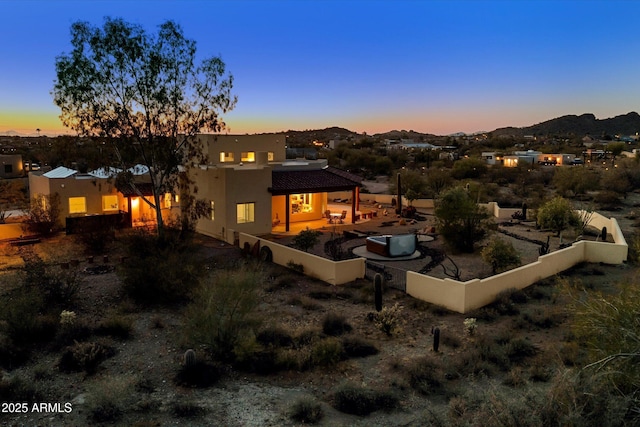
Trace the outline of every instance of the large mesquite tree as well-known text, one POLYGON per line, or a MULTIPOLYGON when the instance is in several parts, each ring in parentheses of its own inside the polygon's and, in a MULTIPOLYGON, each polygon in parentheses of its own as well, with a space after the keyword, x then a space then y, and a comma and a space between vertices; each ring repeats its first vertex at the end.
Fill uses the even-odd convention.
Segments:
POLYGON ((487 232, 489 224, 489 215, 487 211, 476 203, 462 187, 456 187, 448 190, 442 194, 440 198, 436 200, 435 213, 438 223, 438 228, 440 233, 449 245, 455 250, 468 253, 474 252, 475 243, 483 239, 487 232))
MULTIPOLYGON (((233 78, 226 72, 224 62, 218 57, 210 57, 196 63, 196 42, 185 37, 180 26, 170 20, 161 24, 157 33, 149 34, 140 26, 128 23, 120 19, 107 18, 102 27, 94 27, 85 22, 75 22, 71 28, 72 52, 60 55, 56 60, 57 79, 53 91, 54 103, 61 108, 61 119, 64 125, 84 136, 106 137, 113 145, 118 166, 124 171, 139 163, 148 167, 153 190, 153 202, 147 201, 155 211, 159 235, 162 235, 161 195, 175 190, 179 183, 180 167, 187 168, 206 161, 206 152, 197 142, 195 135, 202 132, 220 132, 225 126, 220 116, 235 107, 236 99, 231 93, 233 78)), ((123 172, 118 178, 130 185, 141 195, 130 175, 123 172)))

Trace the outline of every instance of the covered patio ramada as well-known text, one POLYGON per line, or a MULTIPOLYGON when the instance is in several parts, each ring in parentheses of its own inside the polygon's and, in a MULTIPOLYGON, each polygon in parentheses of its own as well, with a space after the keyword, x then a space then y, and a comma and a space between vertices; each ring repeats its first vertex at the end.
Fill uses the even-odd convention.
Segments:
POLYGON ((352 224, 356 222, 359 205, 359 190, 362 185, 362 179, 358 176, 330 166, 326 166, 321 169, 293 170, 287 170, 273 169, 272 174, 272 186, 268 189, 272 196, 272 215, 274 228, 284 223, 284 231, 289 233, 291 223, 316 221, 324 218, 329 208, 327 193, 341 191, 351 191, 350 210, 342 221, 348 221, 352 224))

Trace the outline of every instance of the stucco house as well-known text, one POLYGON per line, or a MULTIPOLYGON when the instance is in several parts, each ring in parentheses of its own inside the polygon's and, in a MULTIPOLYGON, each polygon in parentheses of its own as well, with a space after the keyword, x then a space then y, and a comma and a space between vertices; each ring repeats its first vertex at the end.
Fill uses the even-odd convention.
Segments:
MULTIPOLYGON (((29 172, 29 187, 31 197, 44 197, 57 193, 59 197, 60 209, 59 226, 66 228, 68 233, 73 224, 84 218, 100 216, 120 216, 119 222, 125 221, 124 226, 140 225, 155 220, 155 212, 143 199, 153 200, 151 187, 146 177, 149 171, 146 167, 138 165, 130 169, 136 180, 136 187, 142 193, 142 197, 132 188, 116 188, 114 177, 120 170, 113 168, 102 168, 86 173, 61 166, 47 172, 29 172)), ((166 194, 163 200, 163 219, 179 213, 179 198, 171 194, 166 194)), ((117 218, 110 218, 115 222, 117 218)))
POLYGON ((21 154, 0 154, 0 178, 7 179, 11 178, 15 178, 24 176, 24 166, 21 154))
POLYGON ((198 135, 199 139, 208 154, 209 163, 188 171, 193 182, 191 190, 195 198, 209 200, 210 215, 197 221, 196 232, 231 242, 235 240, 235 233, 242 232, 254 235, 269 234, 276 225, 283 225, 288 232, 290 224, 321 219, 327 210, 328 198, 327 193, 335 191, 352 191, 350 220, 355 222, 361 179, 357 176, 329 166, 326 160, 286 160, 285 136, 281 134, 261 134, 257 135, 198 135))

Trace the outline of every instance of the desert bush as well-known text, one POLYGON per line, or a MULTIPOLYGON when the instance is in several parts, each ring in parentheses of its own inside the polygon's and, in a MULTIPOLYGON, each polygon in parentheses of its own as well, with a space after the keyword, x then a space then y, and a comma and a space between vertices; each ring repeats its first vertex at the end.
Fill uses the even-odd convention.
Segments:
POLYGON ((351 331, 352 327, 346 320, 344 316, 338 314, 333 312, 329 312, 324 316, 322 323, 322 329, 325 334, 331 336, 338 336, 351 331))
POLYGON ((525 311, 520 315, 523 321, 537 328, 544 329, 548 329, 553 328, 559 325, 564 321, 565 315, 560 310, 553 307, 546 307, 542 308, 536 308, 525 311))
POLYGON ((293 239, 292 243, 295 248, 302 250, 306 252, 317 244, 318 244, 320 240, 319 236, 323 233, 317 230, 313 230, 308 227, 304 230, 301 230, 293 239))
POLYGON ((335 338, 329 337, 330 338, 323 339, 312 344, 310 351, 310 364, 315 367, 320 366, 322 367, 331 366, 339 362, 343 357, 344 352, 341 342, 335 338))
POLYGON ((338 410, 345 413, 362 416, 367 415, 378 410, 384 410, 388 411, 396 408, 399 403, 398 397, 390 391, 378 390, 356 386, 351 384, 345 384, 338 387, 333 396, 333 406, 338 410))
POLYGON ((84 248, 85 252, 94 255, 104 254, 111 246, 115 240, 115 231, 112 227, 106 226, 96 226, 93 224, 87 224, 76 230, 75 238, 84 248))
POLYGON ((378 354, 379 350, 372 344, 367 341, 360 338, 354 337, 344 337, 342 340, 342 347, 344 351, 346 357, 351 358, 367 357, 368 356, 378 354))
POLYGON ((133 329, 133 322, 131 318, 117 315, 111 315, 100 323, 95 329, 95 334, 121 339, 130 339, 133 329))
POLYGON ((269 292, 271 292, 282 289, 289 289, 296 285, 297 281, 293 275, 287 274, 277 278, 274 278, 268 282, 271 284, 265 289, 269 292))
POLYGON ((506 375, 502 382, 505 385, 516 388, 524 386, 527 384, 527 380, 525 376, 525 372, 519 367, 513 367, 506 375))
POLYGON ((19 367, 26 363, 29 359, 29 350, 27 346, 17 344, 9 337, 4 333, 0 333, 0 367, 9 370, 19 367))
POLYGON ((133 388, 131 378, 120 376, 108 376, 90 385, 87 400, 87 408, 90 420, 95 423, 113 422, 121 418, 124 413, 127 409, 127 399, 131 394, 133 388))
POLYGON ((61 355, 58 365, 60 370, 64 372, 76 372, 83 371, 89 374, 94 374, 101 363, 105 360, 115 355, 116 351, 114 348, 97 342, 80 342, 68 347, 61 355))
POLYGON ((288 268, 295 272, 299 274, 304 274, 304 265, 300 263, 297 263, 292 260, 291 260, 286 263, 288 268))
POLYGON ((57 224, 60 214, 60 197, 58 193, 44 196, 34 197, 31 200, 30 206, 27 212, 27 217, 25 224, 27 231, 35 234, 47 236, 53 234, 58 226, 57 224))
POLYGON ((47 265, 36 253, 29 251, 22 255, 24 266, 22 270, 22 282, 24 288, 35 288, 46 302, 47 307, 68 308, 73 305, 82 284, 82 280, 76 270, 62 270, 59 266, 47 265))
POLYGON ((304 296, 294 296, 287 299, 287 304, 292 305, 301 306, 303 309, 312 311, 313 310, 317 310, 321 308, 321 305, 316 302, 312 299, 308 297, 304 296))
POLYGON ((412 362, 408 369, 408 373, 409 383, 412 388, 424 395, 431 395, 438 392, 442 387, 442 379, 441 368, 431 357, 422 357, 412 362))
POLYGON ((204 361, 198 360, 194 364, 188 365, 182 365, 174 378, 174 383, 180 386, 198 388, 207 388, 217 383, 220 379, 222 375, 222 369, 217 365, 208 363, 204 361))
POLYGON ((0 317, 4 322, 3 329, 12 342, 19 345, 35 343, 48 341, 54 338, 59 324, 57 317, 52 314, 43 314, 45 308, 45 301, 41 293, 35 288, 21 287, 4 298, 1 304, 0 317))
POLYGON ((15 375, 8 379, 0 376, 0 402, 23 402, 32 403, 42 401, 45 397, 32 381, 28 381, 19 375, 15 375))
POLYGON ((264 280, 262 271, 258 268, 251 268, 248 264, 243 270, 223 270, 218 272, 203 283, 196 293, 196 297, 191 305, 187 309, 185 319, 185 333, 188 339, 194 343, 206 345, 215 357, 225 360, 231 360, 235 358, 234 349, 241 339, 247 336, 254 336, 262 321, 255 311, 260 303, 259 288, 264 280))
POLYGON ((510 361, 516 363, 520 362, 526 358, 536 355, 538 351, 537 347, 526 338, 517 337, 509 341, 506 345, 505 352, 510 361))
POLYGON ((179 418, 195 418, 204 415, 206 412, 205 408, 193 402, 182 400, 172 403, 171 408, 172 413, 179 418))
POLYGON ((264 346, 277 347, 285 347, 293 345, 293 339, 290 333, 281 327, 275 326, 269 326, 269 327, 262 329, 257 333, 256 338, 257 342, 264 346))
POLYGON ((459 348, 462 344, 462 343, 459 337, 455 335, 449 333, 445 333, 440 335, 440 343, 445 346, 455 349, 459 348))
POLYGON ((328 291, 323 290, 319 291, 313 291, 309 292, 309 297, 314 299, 323 300, 328 300, 332 298, 333 294, 328 291))
POLYGON ((139 304, 149 305, 158 304, 174 304, 188 299, 197 287, 203 274, 206 270, 203 266, 203 261, 199 258, 197 249, 192 242, 169 237, 162 239, 147 232, 137 230, 124 239, 126 257, 124 262, 117 271, 121 279, 123 288, 126 294, 139 304))
POLYGON ((401 317, 402 307, 397 303, 390 307, 386 306, 379 312, 375 313, 375 323, 378 328, 387 335, 391 335, 398 331, 401 327, 401 323, 402 319, 401 317))
POLYGON ((509 267, 521 265, 521 259, 519 254, 510 242, 507 241, 500 238, 494 237, 481 252, 482 259, 491 266, 493 275, 494 274, 510 269, 509 267))
POLYGON ((289 410, 289 418, 297 422, 305 424, 314 424, 319 422, 323 418, 324 414, 322 409, 322 405, 315 400, 309 397, 302 397, 294 402, 289 410))

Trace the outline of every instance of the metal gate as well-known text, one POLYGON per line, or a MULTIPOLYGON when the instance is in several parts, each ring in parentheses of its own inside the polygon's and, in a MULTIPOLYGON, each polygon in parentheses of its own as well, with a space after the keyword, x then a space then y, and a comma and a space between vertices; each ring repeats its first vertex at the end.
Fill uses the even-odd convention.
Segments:
POLYGON ((372 281, 376 273, 380 273, 385 280, 386 286, 406 292, 406 270, 400 269, 395 267, 391 267, 388 265, 367 260, 366 262, 365 277, 372 281))

